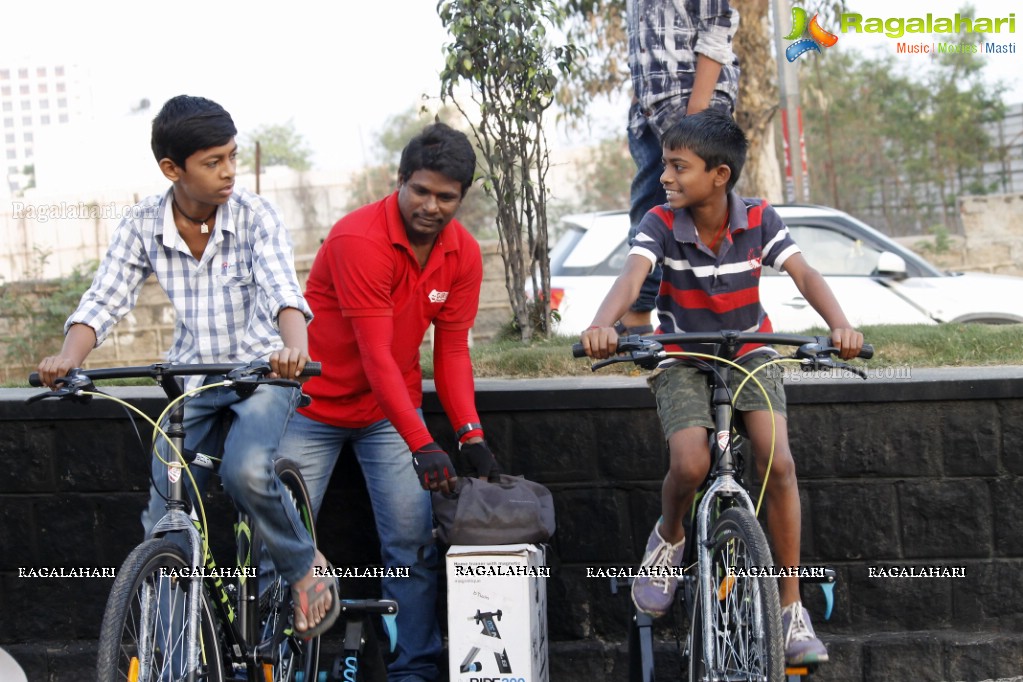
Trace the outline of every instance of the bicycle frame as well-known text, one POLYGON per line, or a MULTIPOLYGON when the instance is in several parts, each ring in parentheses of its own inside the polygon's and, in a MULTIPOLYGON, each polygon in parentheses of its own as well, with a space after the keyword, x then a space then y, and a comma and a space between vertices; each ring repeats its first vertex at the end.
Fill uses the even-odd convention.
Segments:
MULTIPOLYGON (((734 409, 728 385, 732 370, 730 365, 722 363, 716 365, 713 372, 712 393, 715 429, 711 454, 712 467, 709 478, 710 483, 699 501, 696 514, 695 545, 697 554, 698 578, 702 594, 712 594, 717 590, 711 570, 711 551, 707 542, 717 499, 727 499, 729 504, 742 506, 755 516, 755 508, 749 495, 736 479, 737 468, 732 447, 732 422, 734 409)), ((705 598, 698 603, 702 613, 704 660, 716 665, 713 604, 705 598)), ((758 601, 753 601, 758 621, 762 618, 758 601)))
MULTIPOLYGON (((163 431, 173 453, 167 465, 167 485, 166 512, 152 527, 146 539, 160 538, 172 533, 181 533, 187 546, 186 555, 191 557, 191 569, 204 568, 207 575, 198 579, 211 597, 221 624, 230 664, 245 663, 250 681, 263 679, 259 664, 266 652, 260 651, 261 635, 258 609, 259 589, 258 571, 252 577, 252 548, 258 546, 250 530, 252 526, 248 515, 239 511, 235 535, 238 575, 236 605, 232 607, 232 595, 220 575, 202 526, 194 510, 188 512, 183 472, 189 464, 177 455, 184 457, 184 393, 176 378, 187 375, 228 375, 246 365, 237 363, 181 365, 157 363, 145 366, 89 370, 74 376, 89 380, 83 383, 68 383, 65 395, 81 395, 80 391, 91 393, 93 380, 146 377, 155 379, 173 404, 163 431)), ((185 646, 186 680, 195 681, 201 654, 198 637, 191 637, 185 646)), ((189 590, 187 632, 198 633, 202 590, 189 590)), ((215 467, 209 457, 197 454, 191 464, 213 471, 215 467)), ((158 618, 158 605, 143 602, 142 611, 147 619, 158 618)), ((320 363, 307 363, 304 374, 319 374, 320 363)), ((40 386, 39 376, 33 373, 29 380, 30 385, 40 386)), ((142 651, 143 659, 152 652, 142 651)), ((49 397, 44 394, 29 400, 49 397)))

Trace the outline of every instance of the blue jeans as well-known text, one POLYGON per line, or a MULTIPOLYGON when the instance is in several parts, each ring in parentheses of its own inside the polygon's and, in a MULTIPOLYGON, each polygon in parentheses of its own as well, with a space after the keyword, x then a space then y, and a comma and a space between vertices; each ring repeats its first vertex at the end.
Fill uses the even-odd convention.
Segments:
POLYGON ((387 567, 409 567, 409 578, 382 578, 383 597, 397 601, 399 608, 397 619, 400 654, 388 669, 390 682, 437 679, 441 642, 436 612, 438 554, 433 538, 433 518, 430 494, 422 489, 413 468, 409 448, 390 422, 383 420, 362 428, 342 428, 319 422, 298 414, 291 421, 281 443, 281 451, 298 464, 306 482, 315 514, 319 512, 333 469, 343 446, 350 443, 365 478, 380 541, 383 564, 387 567))
MULTIPOLYGON (((659 136, 650 126, 644 123, 644 127, 638 134, 634 132, 631 125, 627 126, 627 134, 630 153, 637 167, 631 186, 630 201, 630 228, 628 238, 631 246, 638 231, 639 224, 645 214, 653 208, 666 203, 666 194, 660 180, 663 168, 662 162, 663 154, 659 136)), ((661 278, 661 267, 658 263, 647 277, 642 286, 638 298, 629 309, 636 312, 649 312, 654 310, 656 297, 659 290, 661 278)), ((634 117, 630 112, 630 121, 634 117)), ((633 107, 640 106, 634 102, 633 107)))
MULTIPOLYGON (((216 457, 223 456, 219 472, 225 489, 237 506, 249 515, 278 571, 292 584, 306 575, 312 565, 315 549, 310 537, 274 470, 274 463, 278 456, 278 445, 300 397, 298 389, 265 385, 258 387, 252 395, 242 400, 235 391, 225 387, 208 389, 187 400, 184 413, 185 448, 216 457), (218 451, 228 415, 232 418, 223 445, 223 453, 218 451)), ((142 513, 142 521, 147 535, 166 510, 165 500, 151 486, 149 507, 142 513)), ((165 495, 168 489, 166 464, 154 457, 153 477, 165 495)), ((210 475, 204 468, 190 467, 200 492, 204 490, 210 475)), ((157 448, 163 460, 171 461, 166 441, 161 441, 157 448)), ((193 500, 197 497, 190 478, 183 473, 186 490, 193 500)), ((221 381, 223 377, 211 377, 206 383, 221 381)))

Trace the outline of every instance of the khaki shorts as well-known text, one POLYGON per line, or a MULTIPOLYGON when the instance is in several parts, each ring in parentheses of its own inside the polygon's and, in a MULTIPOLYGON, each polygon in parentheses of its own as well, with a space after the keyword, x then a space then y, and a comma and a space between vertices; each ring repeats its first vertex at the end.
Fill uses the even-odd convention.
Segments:
MULTIPOLYGON (((714 425, 710 403, 711 389, 708 383, 709 375, 688 364, 680 363, 663 370, 657 370, 647 381, 655 395, 658 413, 666 439, 676 432, 689 427, 702 427, 713 430, 714 425)), ((736 409, 742 412, 768 410, 768 404, 759 386, 752 379, 748 380, 737 397, 733 394, 747 375, 743 372, 733 368, 730 379, 730 384, 736 409)), ((755 373, 754 377, 762 385, 770 399, 770 407, 776 415, 786 417, 786 403, 783 385, 783 373, 780 365, 775 364, 755 373)), ((742 364, 749 371, 753 371, 771 359, 763 356, 755 356, 742 364)))

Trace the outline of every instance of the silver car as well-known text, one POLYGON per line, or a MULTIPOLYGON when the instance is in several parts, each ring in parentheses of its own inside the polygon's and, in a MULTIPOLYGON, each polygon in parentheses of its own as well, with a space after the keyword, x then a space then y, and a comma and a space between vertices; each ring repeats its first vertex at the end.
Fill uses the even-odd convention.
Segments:
MULTIPOLYGON (((853 325, 896 324, 935 324, 941 322, 1023 323, 1023 278, 975 273, 945 273, 864 223, 843 212, 826 207, 775 205, 810 265, 822 273, 853 325)), ((575 336, 590 325, 598 307, 623 266, 629 249, 627 242, 629 219, 626 211, 574 215, 562 219, 562 235, 551 252, 551 299, 560 316, 558 333, 575 336)), ((788 276, 765 266, 760 285, 760 299, 777 332, 800 332, 825 325, 788 276)))

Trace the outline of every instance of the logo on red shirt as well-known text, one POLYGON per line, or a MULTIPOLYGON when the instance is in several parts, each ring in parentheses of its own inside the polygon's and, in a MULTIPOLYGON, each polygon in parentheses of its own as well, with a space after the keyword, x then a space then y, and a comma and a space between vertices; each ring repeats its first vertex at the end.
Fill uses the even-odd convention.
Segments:
POLYGON ((750 249, 748 253, 747 259, 751 269, 751 275, 755 278, 759 278, 761 274, 762 254, 762 247, 756 247, 750 249))
POLYGON ((448 296, 448 292, 441 292, 434 289, 429 294, 429 300, 433 303, 442 303, 446 301, 448 296))

